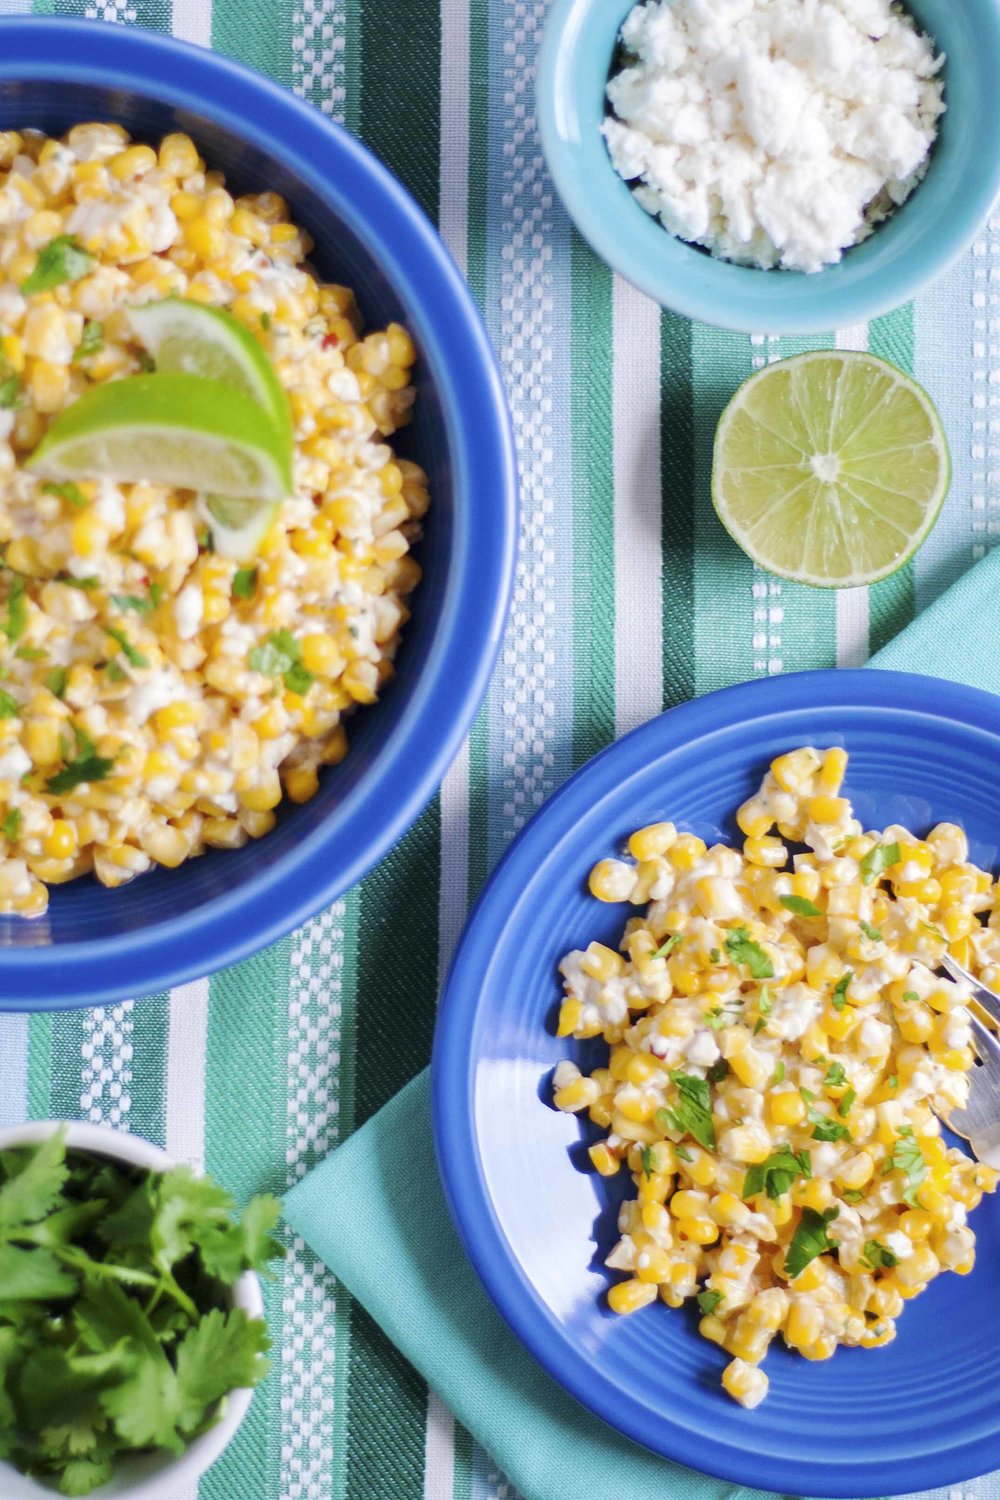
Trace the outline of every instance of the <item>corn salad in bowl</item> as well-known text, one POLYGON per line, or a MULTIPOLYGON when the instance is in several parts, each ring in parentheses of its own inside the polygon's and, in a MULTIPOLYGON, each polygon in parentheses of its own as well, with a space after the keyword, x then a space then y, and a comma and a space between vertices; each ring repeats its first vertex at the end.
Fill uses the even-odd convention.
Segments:
POLYGON ((673 1308, 697 1299, 701 1333, 733 1355, 721 1378, 731 1397, 750 1408, 765 1398, 768 1382, 759 1365, 775 1336, 813 1361, 829 1358, 840 1344, 873 1348, 891 1341, 903 1306, 942 1271, 970 1272, 976 1251, 966 1215, 997 1182, 997 1174, 943 1142, 939 1121, 966 1101, 973 1062, 966 991, 936 971, 946 950, 995 987, 1000 976, 1000 886, 971 861, 962 829, 940 822, 922 840, 901 825, 866 833, 841 791, 846 752, 805 747, 779 756, 736 818, 745 839, 742 851, 705 842, 664 822, 639 829, 629 840, 630 860, 602 859, 589 878, 593 896, 645 909, 626 923, 620 953, 597 942, 562 959, 566 990, 557 1026, 560 1036, 606 1041, 609 1062, 586 1076, 567 1059, 554 1072, 554 1104, 563 1111, 585 1112, 607 1135, 588 1150, 593 1167, 605 1177, 630 1172, 637 1192, 620 1207, 619 1239, 605 1263, 626 1276, 607 1293, 613 1311, 627 1315, 660 1298, 673 1308))
POLYGON ((0 547, 0 629, 5 637, 0 686, 0 911, 32 917, 46 911, 49 887, 90 871, 106 886, 118 886, 156 864, 172 868, 209 847, 232 849, 271 830, 282 798, 304 803, 317 791, 319 769, 346 755, 345 716, 375 701, 388 677, 420 569, 410 554, 429 502, 426 475, 417 464, 396 457, 387 440, 411 415, 414 344, 400 323, 365 335, 349 288, 319 282, 305 261, 313 245, 276 192, 233 197, 184 133, 167 134, 156 147, 133 141, 117 123, 84 123, 57 140, 32 131, 0 134, 0 547), (171 296, 225 310, 258 339, 288 397, 294 427, 293 486, 249 559, 213 551, 210 519, 193 493, 161 484, 100 479, 58 483, 34 475, 25 464, 53 421, 88 390, 150 368, 130 310, 171 296))

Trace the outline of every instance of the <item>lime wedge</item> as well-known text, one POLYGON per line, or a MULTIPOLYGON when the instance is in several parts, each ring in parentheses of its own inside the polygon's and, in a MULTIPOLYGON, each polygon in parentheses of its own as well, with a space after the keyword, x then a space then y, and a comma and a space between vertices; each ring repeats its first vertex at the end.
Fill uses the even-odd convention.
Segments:
POLYGON ((124 482, 143 481, 275 503, 292 492, 290 447, 269 422, 262 422, 259 407, 245 396, 218 381, 192 375, 159 373, 135 376, 95 386, 60 414, 27 462, 34 473, 57 480, 104 476, 124 482))
POLYGON ((723 412, 716 431, 712 473, 712 499, 720 519, 735 541, 763 568, 782 577, 819 587, 841 588, 873 583, 899 569, 922 544, 935 522, 951 479, 947 441, 937 412, 926 391, 899 369, 874 355, 853 351, 825 351, 804 354, 768 365, 744 382, 723 412))
POLYGON ((222 556, 242 561, 255 555, 262 537, 270 525, 278 509, 277 504, 258 501, 245 496, 237 497, 210 494, 199 496, 198 509, 211 531, 214 551, 222 556))
POLYGON ((154 358, 158 373, 188 373, 222 382, 252 400, 268 412, 277 432, 291 444, 292 424, 288 398, 264 349, 248 328, 226 311, 178 297, 170 297, 130 309, 130 319, 140 340, 154 358))

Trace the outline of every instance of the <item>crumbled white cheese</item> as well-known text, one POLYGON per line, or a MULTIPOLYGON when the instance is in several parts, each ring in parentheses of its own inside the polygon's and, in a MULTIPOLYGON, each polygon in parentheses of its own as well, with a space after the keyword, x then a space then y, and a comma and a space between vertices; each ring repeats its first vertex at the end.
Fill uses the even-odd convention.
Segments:
POLYGON ((626 65, 607 84, 612 111, 603 128, 615 170, 633 185, 637 201, 673 233, 737 263, 814 272, 834 262, 907 198, 924 173, 944 106, 939 72, 944 60, 901 7, 886 0, 651 0, 632 9, 621 30, 626 65))

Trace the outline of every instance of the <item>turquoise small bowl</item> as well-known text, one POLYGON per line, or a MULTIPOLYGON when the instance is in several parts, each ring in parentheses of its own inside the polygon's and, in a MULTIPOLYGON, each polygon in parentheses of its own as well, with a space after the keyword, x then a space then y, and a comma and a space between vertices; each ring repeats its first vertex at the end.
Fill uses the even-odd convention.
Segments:
POLYGON ((839 264, 813 274, 737 266, 676 238, 643 210, 612 166, 600 128, 605 112, 605 86, 613 63, 618 34, 634 0, 553 0, 540 53, 537 83, 537 114, 543 148, 555 186, 581 234, 608 265, 663 306, 691 318, 738 331, 795 334, 824 332, 860 323, 898 307, 939 276, 976 238, 1000 189, 1000 116, 996 91, 1000 70, 1000 0, 907 0, 907 10, 947 56, 943 72, 946 108, 926 176, 908 200, 863 243, 848 250, 839 264))

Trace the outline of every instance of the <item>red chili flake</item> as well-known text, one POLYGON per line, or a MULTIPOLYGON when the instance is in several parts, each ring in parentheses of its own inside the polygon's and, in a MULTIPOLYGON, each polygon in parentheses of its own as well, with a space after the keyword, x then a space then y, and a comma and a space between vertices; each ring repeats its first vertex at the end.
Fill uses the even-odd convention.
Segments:
POLYGON ((313 492, 312 499, 314 505, 318 507, 322 505, 324 496, 322 492, 313 492))
POLYGON ((322 348, 333 348, 338 346, 339 342, 339 338, 336 334, 331 332, 326 334, 322 340, 322 348))

